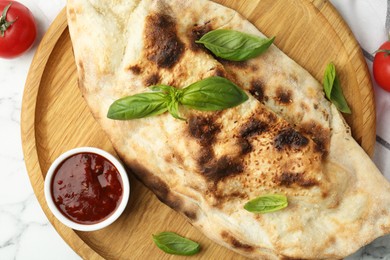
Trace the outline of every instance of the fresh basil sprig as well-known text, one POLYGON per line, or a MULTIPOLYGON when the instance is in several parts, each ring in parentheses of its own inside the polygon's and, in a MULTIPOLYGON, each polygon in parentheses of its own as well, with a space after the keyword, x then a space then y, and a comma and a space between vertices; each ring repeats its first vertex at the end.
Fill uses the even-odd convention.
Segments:
MULTIPOLYGON (((166 102, 165 104, 169 113, 176 119, 185 120, 184 118, 180 117, 179 112, 179 101, 182 93, 175 88, 171 86, 165 85, 156 85, 158 86, 153 86, 150 88, 154 91, 162 91, 165 96, 166 102)), ((147 94, 149 93, 144 93, 147 94)))
POLYGON ((283 195, 273 194, 269 195, 266 195, 260 196, 252 200, 251 200, 244 205, 244 209, 245 209, 250 212, 255 213, 267 213, 277 211, 287 207, 288 205, 287 197, 283 195))
POLYGON ((336 69, 334 64, 333 63, 329 63, 326 68, 325 70, 323 84, 325 94, 328 99, 335 105, 338 110, 342 112, 347 114, 351 114, 351 111, 346 101, 342 91, 340 82, 336 73, 336 69))
POLYGON ((120 99, 116 101, 110 106, 107 117, 111 119, 124 120, 140 118, 157 115, 168 111, 174 117, 178 119, 183 119, 179 114, 179 103, 193 109, 204 111, 212 111, 221 110, 233 107, 245 102, 248 98, 247 94, 232 82, 225 78, 216 76, 204 79, 194 83, 187 87, 182 89, 177 89, 171 86, 163 85, 152 86, 151 88, 154 92, 142 93, 120 99))
POLYGON ((165 252, 170 254, 181 255, 193 255, 199 252, 200 250, 200 245, 197 243, 189 239, 180 236, 175 233, 171 232, 162 232, 156 235, 153 235, 153 240, 157 246, 158 247, 165 252))
POLYGON ((238 31, 223 29, 217 29, 209 32, 202 36, 196 43, 201 43, 215 55, 221 58, 232 61, 244 61, 255 57, 266 51, 270 47, 274 40, 274 37, 270 39, 264 38, 259 37, 254 35, 243 33, 238 31))

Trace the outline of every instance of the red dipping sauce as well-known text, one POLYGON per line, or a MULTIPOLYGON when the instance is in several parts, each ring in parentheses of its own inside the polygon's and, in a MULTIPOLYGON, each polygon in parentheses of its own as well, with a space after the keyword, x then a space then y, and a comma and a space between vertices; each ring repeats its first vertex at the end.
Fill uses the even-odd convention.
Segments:
POLYGON ((51 193, 55 204, 61 213, 68 218, 73 221, 80 224, 95 224, 104 220, 110 216, 120 204, 123 194, 122 179, 118 171, 114 165, 104 157, 94 153, 79 153, 71 156, 64 160, 56 169, 53 176, 51 186, 51 193))

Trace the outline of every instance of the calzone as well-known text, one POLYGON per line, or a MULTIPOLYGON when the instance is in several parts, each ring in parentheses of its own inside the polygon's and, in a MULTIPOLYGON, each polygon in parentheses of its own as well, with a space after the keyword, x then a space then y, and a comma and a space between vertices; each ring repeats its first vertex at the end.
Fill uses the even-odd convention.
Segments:
POLYGON ((81 92, 94 116, 109 137, 118 154, 134 173, 161 201, 182 214, 196 227, 212 240, 247 257, 262 259, 339 259, 351 254, 374 239, 390 232, 390 186, 370 159, 352 137, 350 130, 335 107, 325 99, 322 86, 306 71, 273 45, 262 55, 244 62, 232 62, 218 58, 196 41, 210 30, 229 29, 264 37, 262 33, 237 12, 208 0, 67 0, 67 15, 81 92), (155 116, 131 120, 114 120, 107 118, 109 107, 115 100, 139 93, 150 92, 149 86, 161 84, 172 86, 179 89, 211 76, 219 76, 229 79, 246 92, 250 99, 238 106, 220 111, 201 111, 180 107, 180 115, 187 120, 179 120, 166 113, 155 116), (282 194, 288 198, 288 206, 281 210, 264 214, 256 214, 243 209, 247 202, 265 194, 282 194))

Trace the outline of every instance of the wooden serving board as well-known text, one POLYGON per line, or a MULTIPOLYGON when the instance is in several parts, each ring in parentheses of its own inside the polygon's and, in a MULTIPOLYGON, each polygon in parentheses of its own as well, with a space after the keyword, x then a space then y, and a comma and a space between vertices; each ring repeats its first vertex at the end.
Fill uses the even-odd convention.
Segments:
MULTIPOLYGON (((44 180, 47 170, 55 158, 68 149, 81 146, 94 146, 115 153, 107 137, 93 118, 78 89, 76 69, 66 21, 66 13, 64 9, 56 19, 43 39, 36 53, 29 72, 24 93, 22 111, 22 141, 26 165, 34 191, 46 215, 61 236, 84 259, 159 259, 182 258, 163 253, 152 243, 152 234, 162 231, 173 231, 199 242, 202 246, 202 252, 196 256, 205 259, 243 259, 242 257, 212 242, 188 223, 184 218, 157 200, 155 196, 130 174, 131 186, 131 198, 123 215, 112 225, 102 230, 94 232, 81 232, 70 229, 61 224, 48 209, 43 192, 44 180)), ((368 71, 359 46, 349 29, 329 2, 322 0, 253 0, 249 1, 227 0, 217 0, 221 3, 236 10, 252 22, 267 35, 276 37, 275 44, 313 75, 321 82, 326 63, 333 61, 336 65, 346 97, 353 111, 352 115, 346 118, 353 130, 353 135, 369 154, 372 154, 375 141, 375 112, 373 92, 368 71)))

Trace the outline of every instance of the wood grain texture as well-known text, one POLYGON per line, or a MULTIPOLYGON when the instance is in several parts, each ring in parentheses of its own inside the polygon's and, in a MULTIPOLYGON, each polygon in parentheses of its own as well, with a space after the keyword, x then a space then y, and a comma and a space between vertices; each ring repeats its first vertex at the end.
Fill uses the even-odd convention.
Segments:
MULTIPOLYGON (((202 250, 198 257, 205 259, 245 259, 240 256, 212 242, 190 225, 185 219, 162 203, 148 190, 130 174, 131 188, 131 198, 123 215, 112 225, 102 230, 93 232, 78 232, 64 226, 56 220, 47 207, 43 192, 44 178, 49 167, 56 157, 68 149, 81 146, 94 146, 115 153, 107 137, 95 121, 85 103, 77 86, 77 75, 66 20, 66 14, 64 9, 51 26, 37 50, 28 75, 23 100, 21 125, 23 149, 27 168, 34 191, 47 217, 65 241, 84 259, 170 259, 174 257, 163 253, 152 242, 152 234, 162 231, 173 231, 199 242, 202 246, 202 250)), ((324 69, 331 60, 335 63, 341 80, 345 95, 353 111, 352 115, 346 118, 352 129, 355 138, 369 154, 372 154, 375 142, 375 112, 373 92, 368 71, 360 48, 349 29, 329 2, 321 0, 256 0, 250 1, 218 0, 216 1, 236 10, 253 23, 268 36, 276 36, 275 44, 321 82, 324 69)), ((175 260, 183 257, 174 256, 175 260)))

